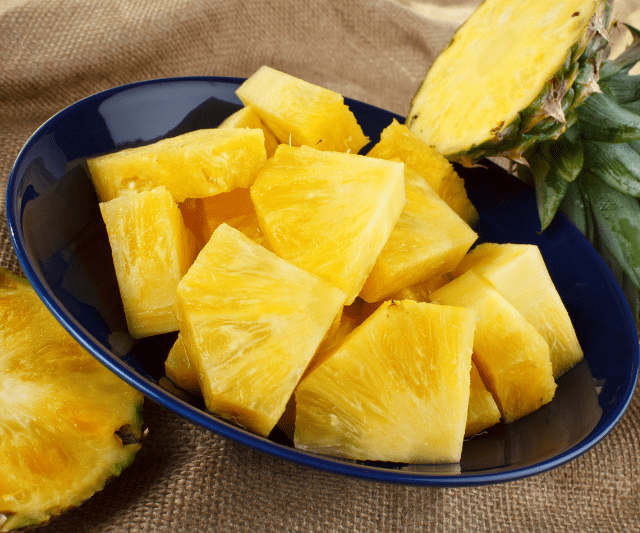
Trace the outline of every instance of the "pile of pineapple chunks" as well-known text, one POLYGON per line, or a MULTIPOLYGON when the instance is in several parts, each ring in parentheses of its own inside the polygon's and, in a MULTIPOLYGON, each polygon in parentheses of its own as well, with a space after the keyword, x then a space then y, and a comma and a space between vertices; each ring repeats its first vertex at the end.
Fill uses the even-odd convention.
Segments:
POLYGON ((473 227, 478 216, 453 165, 395 120, 383 131, 379 142, 365 155, 358 154, 369 142, 341 95, 265 66, 244 82, 236 93, 245 106, 214 129, 199 130, 149 145, 87 160, 108 234, 129 331, 134 338, 179 331, 165 365, 167 376, 180 388, 203 397, 208 411, 266 438, 278 425, 300 449, 351 459, 411 463, 458 463, 464 440, 500 422, 516 421, 553 399, 557 378, 583 357, 575 332, 537 248, 533 245, 478 243, 473 227))

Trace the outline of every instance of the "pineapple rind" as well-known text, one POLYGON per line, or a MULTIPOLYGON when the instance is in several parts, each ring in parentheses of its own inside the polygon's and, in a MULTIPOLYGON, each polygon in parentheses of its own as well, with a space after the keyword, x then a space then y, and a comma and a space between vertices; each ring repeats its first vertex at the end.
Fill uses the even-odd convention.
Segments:
POLYGON ((142 436, 142 411, 143 396, 110 372, 81 348, 47 310, 26 279, 0 268, 0 311, 4 325, 0 341, 2 348, 0 359, 0 415, 2 421, 0 436, 3 474, 0 478, 0 514, 8 518, 0 527, 0 532, 42 524, 71 507, 77 506, 103 487, 109 479, 120 474, 133 460, 140 447, 140 443, 124 444, 116 433, 126 426, 137 440, 142 436))
MULTIPOLYGON (((595 0, 595 7, 592 17, 576 41, 567 51, 565 59, 555 73, 546 81, 536 97, 521 110, 517 110, 514 118, 497 123, 494 128, 484 134, 485 140, 456 149, 434 146, 450 160, 470 167, 484 157, 501 156, 522 162, 524 152, 537 142, 557 138, 577 119, 575 108, 587 98, 597 87, 598 74, 603 52, 608 42, 612 8, 610 0, 595 0)), ((411 131, 429 143, 428 135, 423 136, 416 121, 421 114, 424 97, 421 93, 427 86, 428 73, 412 100, 406 123, 411 131)), ((464 24, 440 57, 444 55, 466 29, 464 24)), ((453 130, 449 136, 452 140, 459 137, 453 130)), ((436 118, 440 121, 446 121, 446 116, 441 115, 436 118)), ((472 130, 474 125, 465 125, 466 130, 472 130)), ((532 13, 532 21, 537 14, 532 13)))

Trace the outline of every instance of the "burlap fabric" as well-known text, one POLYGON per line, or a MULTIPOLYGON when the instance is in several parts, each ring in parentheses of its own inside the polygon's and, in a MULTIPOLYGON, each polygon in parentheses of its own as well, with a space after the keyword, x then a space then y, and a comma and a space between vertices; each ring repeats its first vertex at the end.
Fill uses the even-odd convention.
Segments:
MULTIPOLYGON (((427 67, 479 0, 433 0, 429 3, 383 0, 280 0, 269 2, 255 0, 0 0, 0 186, 3 192, 12 163, 29 135, 47 118, 78 99, 107 88, 144 79, 188 75, 248 76, 264 63, 350 96, 403 114, 427 67)), ((274 459, 203 430, 147 400, 144 412, 150 435, 133 465, 88 502, 42 528, 50 533, 101 532, 297 531, 301 532, 550 531, 593 532, 640 531, 640 399, 637 393, 621 422, 597 447, 569 464, 539 476, 505 484, 472 488, 441 489, 398 486, 341 477, 274 459)), ((6 230, 4 191, 0 199, 0 264, 20 271, 6 230)))

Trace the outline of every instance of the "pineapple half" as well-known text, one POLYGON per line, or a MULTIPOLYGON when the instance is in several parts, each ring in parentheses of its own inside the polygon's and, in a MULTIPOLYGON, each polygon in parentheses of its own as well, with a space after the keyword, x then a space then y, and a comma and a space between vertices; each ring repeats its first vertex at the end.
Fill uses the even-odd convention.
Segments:
POLYGON ((406 124, 414 134, 449 159, 469 166, 485 156, 501 155, 516 160, 535 142, 559 137, 576 119, 576 109, 597 87, 602 53, 608 42, 611 10, 611 2, 604 0, 485 0, 456 33, 449 45, 432 64, 411 103, 406 124))
POLYGON ((42 524, 69 508, 80 505, 131 463, 140 447, 143 396, 113 374, 83 349, 64 329, 48 311, 26 279, 0 268, 0 436, 0 532, 42 524))

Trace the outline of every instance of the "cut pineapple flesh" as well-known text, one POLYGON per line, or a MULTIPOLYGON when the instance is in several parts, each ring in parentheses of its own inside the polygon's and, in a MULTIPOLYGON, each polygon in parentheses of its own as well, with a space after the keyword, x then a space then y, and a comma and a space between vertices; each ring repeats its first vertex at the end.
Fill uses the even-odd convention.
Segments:
POLYGON ((296 411, 294 442, 299 448, 324 454, 362 460, 393 461, 411 463, 446 463, 460 461, 469 399, 471 356, 476 313, 467 309, 406 301, 384 302, 362 325, 350 334, 311 372, 300 383, 295 393, 296 411))
POLYGON ((199 249, 207 243, 213 232, 223 222, 241 231, 257 243, 268 247, 266 240, 262 234, 248 188, 238 187, 232 191, 205 198, 188 199, 180 205, 185 219, 185 224, 195 233, 199 249))
POLYGON ((484 278, 472 271, 468 271, 431 294, 432 301, 443 304, 464 306, 477 311, 478 321, 473 342, 474 360, 499 408, 504 422, 510 423, 529 414, 553 399, 556 387, 553 377, 549 349, 545 340, 527 320, 484 278))
POLYGON ((64 329, 49 312, 26 280, 0 269, 0 319, 3 326, 0 330, 0 470, 0 532, 41 524, 71 507, 78 506, 131 463, 139 447, 139 443, 124 444, 117 434, 124 429, 137 439, 141 438, 142 424, 141 411, 143 396, 118 378, 85 351, 64 329))
POLYGON ((583 358, 583 353, 570 318, 545 265, 544 260, 537 246, 533 245, 483 243, 472 250, 461 262, 453 273, 457 276, 471 269, 484 277, 533 325, 546 341, 549 346, 554 378, 558 378, 583 358))
POLYGON ((600 55, 606 43, 610 5, 604 0, 485 0, 455 34, 450 44, 433 63, 413 99, 406 126, 418 137, 450 159, 469 165, 486 155, 502 155, 516 159, 541 136, 556 137, 565 130, 567 119, 574 120, 573 111, 596 86, 600 55))
POLYGON ((439 196, 466 222, 472 227, 478 219, 478 213, 468 198, 464 183, 449 161, 430 146, 415 136, 406 126, 399 123, 394 119, 391 124, 382 131, 380 140, 367 154, 368 156, 389 160, 400 160, 409 168, 420 174, 439 196))
POLYGON ((134 339, 178 330, 178 324, 173 311, 177 285, 195 258, 196 248, 194 237, 184 224, 180 210, 165 187, 159 187, 153 190, 127 195, 100 204, 100 209, 105 223, 112 252, 116 274, 129 332, 134 339))
POLYGON ((191 363, 181 334, 179 333, 177 338, 170 350, 164 365, 166 375, 174 384, 195 396, 200 396, 201 394, 197 373, 195 368, 191 363))
POLYGON ((283 260, 226 224, 221 224, 177 287, 176 311, 184 344, 191 364, 195 367, 205 404, 210 411, 260 435, 268 436, 282 414, 301 376, 341 309, 346 296, 344 292, 318 277, 283 260))
POLYGON ((465 255, 477 238, 477 234, 434 192, 421 175, 409 168, 405 168, 405 186, 406 204, 360 293, 360 297, 369 303, 385 299, 399 290, 447 273, 454 269, 465 255))
POLYGON ((206 197, 233 190, 237 187, 249 187, 266 159, 265 138, 261 129, 216 128, 198 130, 141 147, 131 148, 89 159, 87 163, 95 189, 101 203, 127 193, 153 189, 159 186, 166 186, 176 202, 182 202, 188 198, 206 197))
POLYGON ((465 437, 470 437, 479 433, 500 422, 501 414, 495 401, 491 393, 486 387, 475 363, 472 361, 470 380, 470 393, 465 432, 465 437))
POLYGON ((351 303, 359 293, 394 227, 406 202, 403 164, 351 154, 320 151, 306 146, 292 147, 282 144, 260 172, 251 190, 251 197, 255 207, 260 227, 271 249, 279 256, 302 268, 318 275, 347 293, 347 304, 351 303))
POLYGON ((280 143, 285 143, 295 146, 310 146, 320 150, 357 153, 369 142, 363 132, 355 117, 340 94, 305 81, 267 66, 262 66, 237 89, 236 94, 245 105, 253 108, 263 122, 275 135, 280 143))
POLYGON ((451 273, 446 273, 427 279, 427 280, 411 286, 402 289, 393 294, 390 299, 402 300, 407 299, 422 302, 430 302, 430 294, 446 284, 453 279, 451 273))
POLYGON ((253 108, 249 107, 243 107, 225 119, 218 127, 219 129, 234 128, 250 128, 254 129, 259 128, 263 131, 265 138, 265 146, 268 158, 274 154, 279 143, 272 131, 263 123, 253 108))

